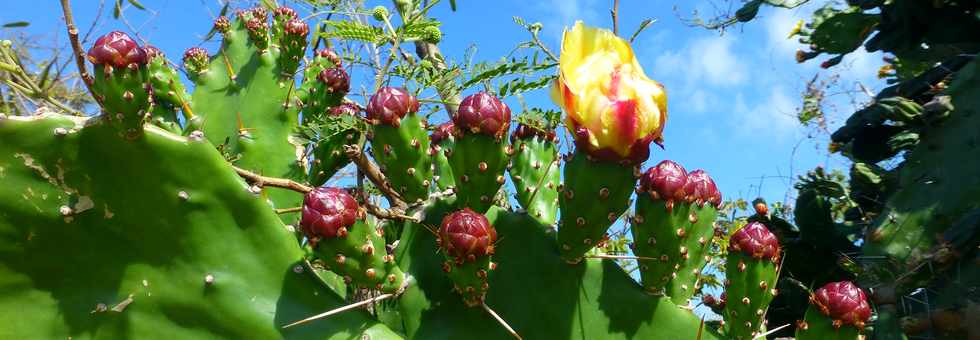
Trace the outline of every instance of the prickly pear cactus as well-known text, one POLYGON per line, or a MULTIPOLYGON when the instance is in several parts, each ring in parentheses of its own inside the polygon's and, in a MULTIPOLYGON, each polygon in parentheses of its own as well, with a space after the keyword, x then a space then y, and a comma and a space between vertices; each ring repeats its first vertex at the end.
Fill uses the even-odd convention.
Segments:
MULTIPOLYGON (((373 95, 351 96, 352 68, 368 64, 349 48, 342 59, 331 48, 308 52, 309 27, 293 9, 257 7, 214 20, 223 44, 213 55, 201 48, 188 49, 182 60, 194 87, 190 96, 164 56, 116 31, 97 41, 90 54, 96 77, 91 86, 103 112, 88 119, 49 114, 32 118, 0 116, 0 306, 0 318, 11 323, 0 330, 0 338, 146 338, 161 334, 183 338, 468 339, 664 338, 693 339, 757 336, 774 287, 779 246, 764 227, 749 225, 731 240, 725 328, 717 329, 692 312, 690 300, 698 289, 721 195, 704 170, 689 172, 668 160, 648 171, 636 190, 652 142, 660 143, 666 117, 665 88, 645 75, 627 42, 610 31, 577 24, 565 32, 560 60, 509 62, 464 80, 438 51, 439 25, 412 1, 395 1, 402 25, 394 29, 392 13, 381 5, 370 12, 381 28, 354 19, 318 22, 315 37, 372 44, 372 49, 390 49, 391 59, 377 70, 373 95), (642 265, 638 283, 606 254, 596 253, 608 228, 629 210, 636 192, 634 238, 644 240, 628 258, 642 265), (508 96, 550 85, 576 147, 563 151, 555 132, 560 112, 529 108, 512 133, 508 96), (435 88, 452 123, 430 129, 426 111, 432 99, 413 97, 435 88), (498 89, 488 84, 502 73, 530 74, 558 70, 534 82, 513 78, 498 89), (347 177, 333 175, 350 162, 356 166, 356 188, 333 187, 347 177), (488 89, 458 100, 458 94, 482 81, 488 89), (402 54, 401 44, 415 42, 420 61, 402 54), (387 86, 395 76, 407 79, 402 87, 387 86), (517 193, 504 185, 508 169, 517 193), (521 208, 509 207, 513 196, 521 208)), ((368 12, 357 4, 346 4, 355 17, 368 12)))

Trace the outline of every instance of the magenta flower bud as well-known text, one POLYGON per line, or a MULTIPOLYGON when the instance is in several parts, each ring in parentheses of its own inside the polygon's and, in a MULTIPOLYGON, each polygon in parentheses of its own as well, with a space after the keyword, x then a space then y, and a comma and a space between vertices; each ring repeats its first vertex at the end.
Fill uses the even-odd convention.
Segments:
POLYGON ((403 88, 395 87, 383 87, 372 96, 366 109, 367 113, 367 118, 374 123, 387 124, 398 127, 400 119, 409 113, 413 113, 419 111, 419 104, 416 98, 403 88))
POLYGON ((665 160, 647 170, 640 179, 640 188, 642 192, 646 192, 650 194, 652 198, 671 202, 684 200, 688 194, 684 189, 688 181, 688 175, 685 169, 680 165, 670 160, 665 160))
POLYGON ((834 320, 833 323, 834 327, 838 328, 842 325, 851 325, 859 329, 863 329, 865 322, 871 317, 871 310, 865 294, 861 288, 848 281, 843 281, 839 282, 831 282, 816 290, 809 300, 824 314, 834 320))
POLYGON ((274 18, 280 18, 284 17, 289 19, 293 19, 297 17, 297 13, 291 8, 284 6, 280 6, 273 11, 273 14, 274 18))
POLYGON ((554 130, 546 131, 533 127, 523 124, 518 124, 518 125, 511 137, 514 139, 523 139, 536 137, 536 136, 549 141, 557 142, 556 134, 554 130))
POLYGON ((285 23, 284 32, 289 35, 292 35, 305 37, 309 32, 309 26, 303 21, 299 19, 291 19, 285 23))
POLYGON ((763 224, 756 222, 751 222, 734 233, 729 240, 729 252, 741 252, 754 258, 759 259, 767 259, 777 262, 780 254, 780 246, 775 235, 770 232, 763 224))
POLYGON ((160 50, 154 46, 150 45, 145 45, 143 48, 148 60, 151 60, 157 57, 165 57, 164 53, 160 50))
POLYGON ((317 52, 317 55, 321 58, 325 58, 331 61, 334 65, 334 66, 338 67, 342 66, 342 62, 340 57, 335 53, 335 51, 329 48, 324 48, 317 52))
POLYGON ((692 201, 702 207, 706 202, 718 208, 721 204, 722 196, 716 185, 707 173, 699 169, 688 173, 687 182, 684 186, 683 190, 687 196, 688 200, 692 201))
POLYGON ((203 72, 208 69, 208 63, 209 59, 208 52, 204 49, 200 47, 192 47, 185 51, 183 59, 184 65, 187 70, 192 73, 195 74, 203 72))
POLYGON ((451 136, 454 126, 452 121, 437 125, 430 136, 431 144, 433 145, 437 145, 451 136))
POLYGON ((453 117, 453 121, 459 132, 466 133, 480 133, 491 136, 500 137, 507 133, 510 124, 511 112, 508 106, 495 97, 485 92, 480 92, 464 98, 461 102, 457 112, 453 117))
POLYGON ((363 214, 353 196, 345 190, 331 187, 319 187, 305 194, 300 225, 302 230, 307 237, 312 240, 323 238, 345 237, 350 227, 358 220, 362 218, 363 214))
POLYGON ((355 116, 362 110, 356 103, 350 102, 344 102, 339 105, 330 109, 329 113, 334 116, 346 115, 350 115, 355 116))
POLYGON ((129 36, 125 32, 113 31, 97 39, 95 43, 88 52, 88 59, 95 65, 102 65, 106 64, 118 68, 124 68, 134 63, 138 66, 145 65, 147 61, 147 56, 145 51, 129 36))
POLYGON ((326 69, 325 69, 318 74, 318 79, 325 84, 326 91, 330 93, 337 93, 346 94, 350 89, 350 78, 346 71, 340 67, 335 67, 326 69))
POLYGON ((268 22, 268 11, 265 7, 259 6, 255 6, 257 7, 254 7, 249 11, 253 17, 263 22, 264 23, 268 22))
POLYGON ((451 256, 455 256, 458 261, 475 261, 477 257, 492 255, 497 236, 494 228, 484 215, 475 212, 467 208, 452 213, 444 217, 439 233, 439 244, 451 256))
POLYGON ((213 26, 215 30, 221 33, 225 33, 229 31, 231 26, 230 20, 227 17, 223 16, 219 16, 219 17, 215 19, 213 26))

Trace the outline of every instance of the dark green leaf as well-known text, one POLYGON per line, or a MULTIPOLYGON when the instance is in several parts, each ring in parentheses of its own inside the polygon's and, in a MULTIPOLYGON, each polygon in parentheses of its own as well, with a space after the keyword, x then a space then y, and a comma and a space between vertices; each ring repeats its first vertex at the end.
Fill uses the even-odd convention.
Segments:
POLYGON ((145 10, 146 9, 144 5, 143 5, 137 0, 128 0, 129 3, 133 6, 141 10, 145 10))
POLYGON ((24 27, 29 26, 29 22, 25 21, 15 21, 17 22, 12 22, 4 24, 2 27, 7 28, 24 27))

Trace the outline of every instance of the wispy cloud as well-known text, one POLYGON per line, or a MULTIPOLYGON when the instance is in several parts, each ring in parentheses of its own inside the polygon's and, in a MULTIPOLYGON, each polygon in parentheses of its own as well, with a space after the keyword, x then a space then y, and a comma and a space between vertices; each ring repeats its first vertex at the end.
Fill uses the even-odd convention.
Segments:
POLYGON ((684 80, 683 88, 688 89, 705 84, 716 86, 732 86, 742 84, 747 78, 747 70, 745 64, 740 61, 733 49, 733 44, 737 39, 731 35, 706 37, 693 40, 678 51, 667 51, 656 57, 653 67, 649 72, 655 77, 671 77, 684 80))
POLYGON ((781 140, 785 138, 794 136, 801 129, 795 115, 798 109, 797 99, 791 98, 783 87, 778 85, 770 88, 768 92, 760 95, 764 99, 750 105, 746 101, 744 96, 740 93, 736 95, 732 111, 734 115, 732 122, 735 130, 758 139, 781 140))

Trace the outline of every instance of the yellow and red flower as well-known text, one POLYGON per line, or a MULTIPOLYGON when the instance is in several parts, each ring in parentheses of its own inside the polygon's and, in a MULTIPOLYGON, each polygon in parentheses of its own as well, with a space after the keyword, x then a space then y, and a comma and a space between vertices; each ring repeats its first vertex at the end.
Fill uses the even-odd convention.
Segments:
POLYGON ((667 117, 666 92, 661 84, 648 78, 639 64, 628 42, 608 30, 589 27, 577 21, 574 26, 564 32, 559 67, 559 76, 552 86, 552 100, 566 112, 566 126, 574 137, 578 149, 596 158, 614 161, 624 161, 634 164, 644 162, 649 156, 649 142, 655 141, 659 144, 667 117))

